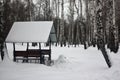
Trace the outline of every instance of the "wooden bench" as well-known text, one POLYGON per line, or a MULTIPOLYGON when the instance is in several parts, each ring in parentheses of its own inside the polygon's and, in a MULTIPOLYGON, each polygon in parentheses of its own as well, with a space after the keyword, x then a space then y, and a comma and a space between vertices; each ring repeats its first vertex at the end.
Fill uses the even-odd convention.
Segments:
POLYGON ((40 57, 40 50, 35 49, 32 49, 28 50, 28 55, 26 56, 31 57, 40 57))
POLYGON ((43 49, 39 52, 43 55, 48 55, 49 56, 49 60, 51 60, 51 50, 49 49, 50 50, 44 49, 43 49))

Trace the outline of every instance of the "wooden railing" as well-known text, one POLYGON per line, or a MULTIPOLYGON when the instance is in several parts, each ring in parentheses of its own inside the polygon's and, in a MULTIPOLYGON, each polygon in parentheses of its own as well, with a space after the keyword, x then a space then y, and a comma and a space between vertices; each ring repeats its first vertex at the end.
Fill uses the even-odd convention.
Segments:
POLYGON ((39 60, 39 62, 43 64, 44 62, 44 56, 47 55, 48 55, 48 60, 52 61, 51 60, 51 50, 49 49, 40 49, 42 50, 38 49, 29 49, 26 51, 14 51, 14 61, 23 60, 24 62, 24 59, 27 63, 29 59, 30 60, 39 60))

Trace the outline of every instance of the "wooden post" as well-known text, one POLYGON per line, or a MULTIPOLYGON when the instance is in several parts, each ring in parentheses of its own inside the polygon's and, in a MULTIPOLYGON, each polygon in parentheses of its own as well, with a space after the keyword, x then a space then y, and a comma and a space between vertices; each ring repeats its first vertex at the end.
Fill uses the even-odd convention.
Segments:
POLYGON ((49 57, 50 62, 51 60, 51 39, 50 37, 49 46, 49 51, 50 49, 49 57))
POLYGON ((41 43, 39 43, 39 50, 41 50, 41 43))
POLYGON ((27 50, 28 52, 29 44, 29 43, 27 43, 27 50))
POLYGON ((44 56, 41 52, 41 43, 39 43, 39 47, 40 53, 40 64, 43 64, 44 62, 44 57, 42 56, 44 56))
POLYGON ((15 50, 15 43, 13 43, 13 60, 16 61, 15 50))
POLYGON ((39 47, 40 59, 40 64, 42 64, 42 58, 41 47, 41 43, 39 43, 39 47))
POLYGON ((49 46, 50 51, 51 49, 51 39, 50 37, 49 46))
POLYGON ((26 62, 28 62, 28 58, 29 50, 28 52, 29 44, 28 42, 27 45, 27 53, 26 62))

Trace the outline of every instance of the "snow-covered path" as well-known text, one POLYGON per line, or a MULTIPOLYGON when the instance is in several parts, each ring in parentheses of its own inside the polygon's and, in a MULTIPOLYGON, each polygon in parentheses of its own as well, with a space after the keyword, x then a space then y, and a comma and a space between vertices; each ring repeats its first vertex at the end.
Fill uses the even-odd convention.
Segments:
MULTIPOLYGON (((71 48, 65 47, 52 47, 52 58, 55 62, 56 63, 52 66, 48 66, 40 64, 28 63, 18 63, 12 62, 12 45, 10 44, 9 43, 8 48, 9 55, 11 59, 8 61, 6 60, 2 62, 0 62, 0 80, 120 80, 120 50, 117 54, 111 53, 108 51, 110 57, 113 65, 111 68, 108 68, 100 51, 96 50, 98 49, 96 48, 91 47, 86 50, 84 50, 83 46, 77 47, 69 47, 71 48), (58 58, 61 54, 62 57, 58 58)), ((22 48, 21 46, 20 48, 22 48)))

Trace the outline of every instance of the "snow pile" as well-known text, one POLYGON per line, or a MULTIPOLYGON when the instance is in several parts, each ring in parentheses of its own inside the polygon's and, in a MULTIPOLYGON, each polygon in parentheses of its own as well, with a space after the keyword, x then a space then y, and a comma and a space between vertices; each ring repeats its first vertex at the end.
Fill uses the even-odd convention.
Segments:
POLYGON ((55 59, 55 63, 54 61, 55 65, 61 64, 68 63, 68 62, 67 58, 63 55, 60 55, 56 61, 55 59))

